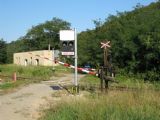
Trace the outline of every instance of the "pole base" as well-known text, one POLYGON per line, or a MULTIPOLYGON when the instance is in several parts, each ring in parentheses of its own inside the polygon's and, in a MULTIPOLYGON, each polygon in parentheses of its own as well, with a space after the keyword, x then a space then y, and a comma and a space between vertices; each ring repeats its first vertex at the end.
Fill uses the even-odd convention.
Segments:
POLYGON ((72 89, 72 93, 74 94, 78 94, 79 92, 79 86, 73 86, 72 89))

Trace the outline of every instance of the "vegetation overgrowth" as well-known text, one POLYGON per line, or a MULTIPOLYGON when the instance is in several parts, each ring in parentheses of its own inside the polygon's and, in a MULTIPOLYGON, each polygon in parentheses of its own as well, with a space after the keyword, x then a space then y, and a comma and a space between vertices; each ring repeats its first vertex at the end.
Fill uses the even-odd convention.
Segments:
POLYGON ((159 102, 160 96, 160 83, 147 82, 143 82, 138 78, 119 75, 116 76, 117 82, 118 80, 119 84, 111 83, 110 84, 109 90, 105 93, 101 93, 99 87, 100 79, 94 76, 90 75, 87 75, 81 79, 80 82, 80 90, 81 88, 79 95, 75 96, 68 95, 64 94, 61 95, 61 92, 55 93, 59 95, 58 96, 54 95, 52 96, 60 97, 61 100, 58 102, 51 103, 50 108, 46 110, 44 110, 43 114, 40 120, 158 120, 160 117, 160 106, 159 102), (110 89, 112 86, 117 87, 133 88, 134 87, 136 89, 110 89), (97 87, 98 84, 98 89, 97 87))
POLYGON ((53 66, 55 67, 49 66, 19 66, 11 64, 7 64, 9 65, 0 65, 0 77, 1 81, 0 88, 1 90, 5 90, 9 89, 16 88, 19 86, 26 85, 32 83, 39 82, 43 80, 48 80, 53 76, 58 77, 62 75, 62 73, 65 74, 72 72, 73 71, 63 66, 53 66), (13 77, 13 73, 16 73, 17 79, 17 80, 15 83, 12 79, 13 77))
POLYGON ((45 109, 45 114, 39 119, 42 120, 158 120, 160 117, 160 105, 159 103, 160 95, 159 91, 128 91, 108 91, 108 93, 104 94, 93 94, 95 93, 84 95, 87 93, 80 93, 80 96, 75 97, 71 96, 68 99, 62 96, 62 100, 55 105, 56 104, 51 104, 50 109, 46 110, 45 109))
POLYGON ((92 30, 89 30, 85 32, 81 32, 78 37, 79 37, 78 47, 79 55, 79 60, 80 58, 79 64, 85 64, 87 60, 91 65, 98 66, 103 63, 103 49, 100 49, 100 42, 104 42, 108 40, 111 41, 111 46, 108 59, 114 66, 118 68, 122 68, 126 74, 135 74, 139 75, 143 79, 151 81, 160 81, 160 60, 159 62, 160 56, 160 28, 159 24, 160 14, 159 7, 160 9, 160 1, 153 3, 148 6, 137 5, 133 11, 125 12, 118 12, 117 15, 111 15, 104 21, 95 21, 96 29, 92 30))

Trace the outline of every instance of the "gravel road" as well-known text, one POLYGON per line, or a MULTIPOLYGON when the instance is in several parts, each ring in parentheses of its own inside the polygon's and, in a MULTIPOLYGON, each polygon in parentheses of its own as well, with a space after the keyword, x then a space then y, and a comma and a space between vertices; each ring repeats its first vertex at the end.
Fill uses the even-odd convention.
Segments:
MULTIPOLYGON (((53 77, 52 77, 50 81, 44 81, 40 83, 35 84, 31 84, 20 89, 16 90, 16 92, 3 95, 0 96, 0 120, 37 120, 40 114, 40 108, 46 105, 49 101, 50 100, 54 100, 52 96, 52 94, 57 90, 55 90, 50 86, 57 84, 58 82, 61 83, 61 82, 65 83, 66 80, 68 84, 69 83, 72 83, 74 76, 73 78, 73 74, 68 74, 63 77, 57 77, 59 78, 53 77)), ((79 75, 79 78, 83 77, 83 75, 79 75)))

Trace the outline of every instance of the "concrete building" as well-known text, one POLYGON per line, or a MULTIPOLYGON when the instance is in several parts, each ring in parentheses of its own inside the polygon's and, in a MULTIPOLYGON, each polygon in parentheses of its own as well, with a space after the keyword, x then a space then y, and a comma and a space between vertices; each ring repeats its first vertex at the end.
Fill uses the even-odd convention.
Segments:
POLYGON ((14 53, 14 58, 13 56, 14 60, 13 59, 14 63, 14 64, 26 66, 31 65, 39 66, 37 65, 46 66, 51 66, 55 65, 54 58, 54 52, 51 50, 42 50, 40 51, 34 51, 26 52, 14 53))

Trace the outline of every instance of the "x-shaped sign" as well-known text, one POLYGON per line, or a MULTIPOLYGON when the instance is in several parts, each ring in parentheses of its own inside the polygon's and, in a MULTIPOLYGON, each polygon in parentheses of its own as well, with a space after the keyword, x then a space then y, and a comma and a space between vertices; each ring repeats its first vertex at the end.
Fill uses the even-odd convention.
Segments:
POLYGON ((101 48, 102 48, 106 49, 107 47, 110 48, 112 46, 109 45, 110 41, 109 41, 105 43, 101 42, 101 48))

